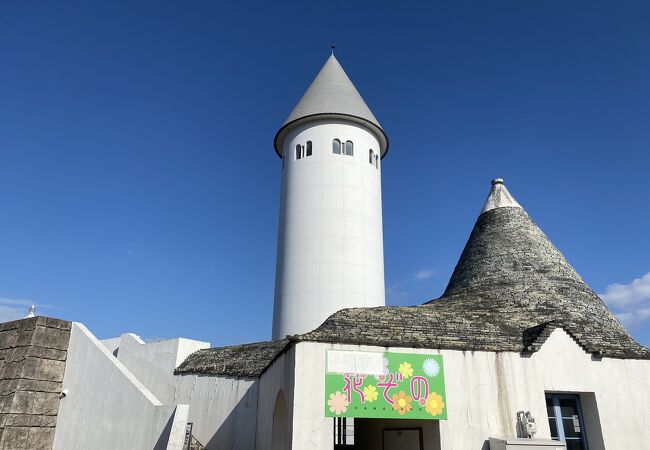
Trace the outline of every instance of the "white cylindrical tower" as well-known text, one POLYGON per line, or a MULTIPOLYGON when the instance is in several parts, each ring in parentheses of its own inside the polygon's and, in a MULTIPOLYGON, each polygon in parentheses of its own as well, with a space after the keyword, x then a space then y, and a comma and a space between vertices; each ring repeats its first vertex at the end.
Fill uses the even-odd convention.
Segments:
POLYGON ((329 315, 343 308, 385 306, 381 189, 381 160, 388 148, 387 136, 333 54, 326 63, 276 135, 275 148, 282 160, 282 180, 273 323, 273 339, 281 339, 288 335, 307 332, 319 326, 329 315))

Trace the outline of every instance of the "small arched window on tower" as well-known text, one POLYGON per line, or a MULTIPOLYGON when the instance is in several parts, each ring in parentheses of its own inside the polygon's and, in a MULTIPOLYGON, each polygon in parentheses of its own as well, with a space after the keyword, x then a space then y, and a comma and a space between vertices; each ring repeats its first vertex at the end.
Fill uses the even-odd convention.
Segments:
POLYGON ((333 142, 333 153, 337 154, 341 154, 341 141, 337 139, 334 139, 333 142))
POLYGON ((345 146, 345 154, 351 156, 353 156, 353 143, 350 141, 346 141, 345 146))
POLYGON ((375 153, 371 148, 369 151, 369 163, 378 169, 378 167, 379 155, 375 153))
POLYGON ((296 160, 301 159, 302 155, 302 149, 300 144, 297 144, 296 147, 296 160))
POLYGON ((306 144, 306 155, 307 157, 312 156, 312 143, 311 141, 307 141, 306 144))

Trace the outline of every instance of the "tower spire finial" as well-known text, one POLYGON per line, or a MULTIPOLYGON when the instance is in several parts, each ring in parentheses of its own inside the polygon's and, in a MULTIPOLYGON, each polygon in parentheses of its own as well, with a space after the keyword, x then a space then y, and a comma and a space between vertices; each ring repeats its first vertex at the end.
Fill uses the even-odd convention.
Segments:
POLYGON ((331 55, 334 55, 334 50, 336 46, 334 45, 330 45, 331 51, 331 55))
POLYGON ((492 187, 481 211, 481 214, 490 210, 503 207, 511 207, 522 208, 519 204, 509 192, 505 186, 503 178, 494 178, 491 182, 492 187))

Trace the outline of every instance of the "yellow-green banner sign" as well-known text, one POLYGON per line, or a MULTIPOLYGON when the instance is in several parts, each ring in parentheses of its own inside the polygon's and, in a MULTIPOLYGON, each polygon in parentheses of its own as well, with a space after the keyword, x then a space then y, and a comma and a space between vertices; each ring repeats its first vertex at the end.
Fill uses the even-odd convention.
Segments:
POLYGON ((447 419, 443 361, 442 356, 404 353, 374 352, 364 352, 328 350, 326 356, 325 393, 325 416, 330 417, 428 419, 447 419))

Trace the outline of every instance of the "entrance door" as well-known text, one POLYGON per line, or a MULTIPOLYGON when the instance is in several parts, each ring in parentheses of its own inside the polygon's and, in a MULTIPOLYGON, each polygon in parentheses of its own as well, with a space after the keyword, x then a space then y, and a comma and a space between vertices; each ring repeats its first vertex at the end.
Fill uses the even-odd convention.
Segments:
POLYGON ((565 441, 567 445, 567 450, 588 450, 579 398, 578 395, 552 394, 546 394, 546 398, 547 410, 552 439, 565 441))
POLYGON ((422 435, 422 428, 407 428, 403 429, 383 429, 383 450, 423 450, 422 435))

